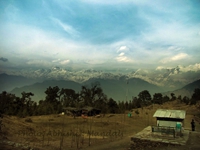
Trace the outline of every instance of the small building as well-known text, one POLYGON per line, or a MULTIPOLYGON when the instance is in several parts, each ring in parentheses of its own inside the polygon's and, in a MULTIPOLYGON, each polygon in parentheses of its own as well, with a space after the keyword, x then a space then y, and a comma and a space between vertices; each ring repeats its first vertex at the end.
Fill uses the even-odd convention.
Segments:
POLYGON ((63 108, 63 109, 67 115, 71 115, 75 117, 75 116, 79 116, 83 115, 88 116, 92 116, 99 115, 101 112, 101 110, 93 107, 87 106, 86 106, 82 108, 68 107, 63 108))
POLYGON ((76 116, 80 116, 81 114, 81 110, 74 107, 67 107, 63 108, 63 109, 67 115, 71 115, 75 117, 76 116))
POLYGON ((153 116, 154 117, 156 117, 157 121, 157 126, 170 127, 176 128, 178 127, 179 129, 184 126, 184 118, 185 120, 186 111, 184 110, 174 110, 162 109, 158 109, 153 116))
POLYGON ((82 110, 82 114, 86 115, 87 116, 92 116, 99 115, 101 112, 101 110, 93 107, 87 106, 85 107, 84 107, 80 110, 82 110))

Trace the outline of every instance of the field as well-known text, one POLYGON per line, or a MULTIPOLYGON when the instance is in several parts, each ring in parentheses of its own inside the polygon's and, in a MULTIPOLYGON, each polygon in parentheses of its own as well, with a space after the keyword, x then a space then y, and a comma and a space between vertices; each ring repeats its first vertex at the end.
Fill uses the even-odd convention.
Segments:
POLYGON ((152 125, 156 125, 156 119, 152 117, 155 112, 158 108, 171 109, 179 109, 186 110, 185 129, 190 130, 190 125, 191 119, 195 119, 196 123, 196 131, 200 132, 200 113, 199 109, 195 106, 190 106, 182 104, 176 101, 169 102, 162 105, 153 105, 143 108, 137 109, 139 113, 135 113, 136 109, 131 111, 133 117, 128 117, 128 111, 124 114, 106 114, 105 116, 91 117, 86 118, 78 117, 74 118, 70 116, 65 115, 57 114, 42 116, 35 116, 24 118, 20 118, 12 116, 4 116, 3 123, 3 132, 1 135, 1 140, 2 140, 0 149, 27 149, 52 150, 89 149, 95 149, 93 150, 102 149, 129 149, 130 145, 130 137, 140 131, 147 126, 152 125))

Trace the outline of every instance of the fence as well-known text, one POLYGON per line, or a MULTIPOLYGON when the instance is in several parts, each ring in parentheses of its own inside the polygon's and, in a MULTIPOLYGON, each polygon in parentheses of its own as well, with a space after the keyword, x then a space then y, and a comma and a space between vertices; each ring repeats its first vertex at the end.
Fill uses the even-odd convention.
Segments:
POLYGON ((174 139, 175 137, 175 129, 177 128, 172 127, 158 126, 152 126, 152 132, 157 132, 165 134, 169 134, 173 135, 174 139))

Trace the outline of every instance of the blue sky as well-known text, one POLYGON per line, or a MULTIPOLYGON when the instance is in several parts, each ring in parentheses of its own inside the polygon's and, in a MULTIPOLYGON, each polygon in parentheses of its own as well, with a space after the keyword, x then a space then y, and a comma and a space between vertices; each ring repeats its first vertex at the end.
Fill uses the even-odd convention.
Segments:
POLYGON ((151 1, 147 0, 140 1, 132 0, 41 0, 0 0, 0 62, 1 72, 8 69, 33 68, 50 68, 56 66, 66 68, 104 68, 108 69, 117 68, 127 68, 134 69, 143 68, 174 67, 178 65, 182 65, 186 66, 200 63, 200 1, 196 0, 191 1, 187 0, 164 0, 156 0, 151 1))

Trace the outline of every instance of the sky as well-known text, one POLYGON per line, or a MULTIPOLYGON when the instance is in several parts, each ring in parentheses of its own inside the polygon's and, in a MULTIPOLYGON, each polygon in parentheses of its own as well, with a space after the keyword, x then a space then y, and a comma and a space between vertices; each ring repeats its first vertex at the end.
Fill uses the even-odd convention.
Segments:
POLYGON ((143 69, 150 68, 174 67, 178 65, 186 66, 200 64, 200 1, 198 0, 151 0, 83 0, 4 0, 0 0, 0 71, 5 72, 8 70, 28 69, 33 68, 48 68, 57 67, 78 69, 85 68, 98 68, 105 69, 120 68, 143 69))

